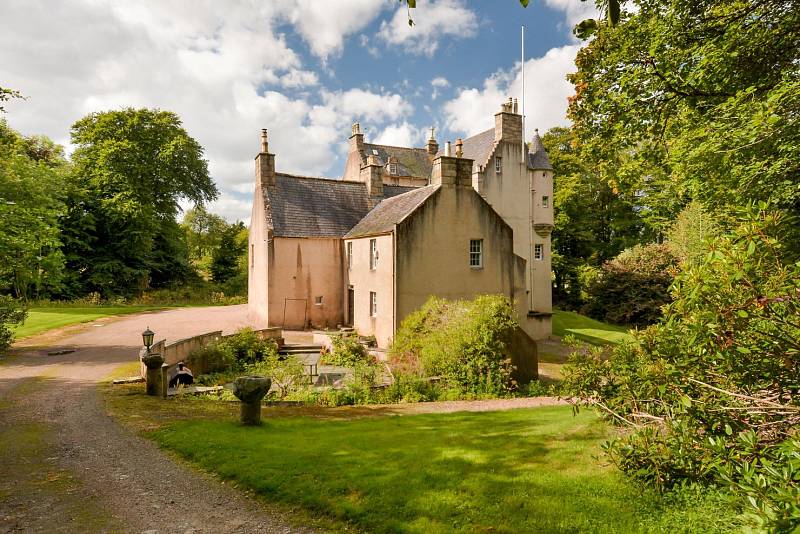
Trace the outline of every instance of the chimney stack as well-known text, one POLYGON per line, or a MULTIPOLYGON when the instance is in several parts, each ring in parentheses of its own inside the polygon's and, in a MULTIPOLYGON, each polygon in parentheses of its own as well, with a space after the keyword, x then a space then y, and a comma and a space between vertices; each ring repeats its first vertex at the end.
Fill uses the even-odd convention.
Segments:
POLYGON ((440 156, 434 159, 431 180, 431 185, 440 185, 444 187, 472 187, 472 178, 473 160, 460 157, 440 156))
POLYGON ((256 182, 258 187, 269 186, 275 185, 275 155, 269 153, 267 129, 262 129, 260 139, 260 152, 255 159, 255 168, 256 182))
POLYGON ((378 204, 383 198, 383 164, 377 156, 371 155, 366 157, 366 163, 360 170, 360 180, 366 184, 369 199, 370 207, 371 208, 378 204))
POLYGON ((495 116, 495 141, 506 141, 514 143, 522 143, 523 138, 522 127, 522 117, 517 112, 517 104, 513 98, 509 97, 508 101, 501 105, 501 110, 495 116))

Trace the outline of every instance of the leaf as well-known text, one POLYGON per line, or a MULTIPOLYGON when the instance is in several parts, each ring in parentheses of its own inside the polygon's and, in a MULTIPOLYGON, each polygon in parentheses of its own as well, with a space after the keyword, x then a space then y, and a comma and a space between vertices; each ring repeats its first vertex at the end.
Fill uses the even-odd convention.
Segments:
POLYGON ((726 423, 725 426, 725 433, 730 436, 733 432, 731 427, 730 425, 726 423))
POLYGON ((522 6, 527 8, 529 3, 529 0, 520 0, 520 3, 522 6))
POLYGON ((692 406, 692 401, 690 397, 685 395, 681 397, 681 403, 682 403, 684 407, 689 408, 692 406))

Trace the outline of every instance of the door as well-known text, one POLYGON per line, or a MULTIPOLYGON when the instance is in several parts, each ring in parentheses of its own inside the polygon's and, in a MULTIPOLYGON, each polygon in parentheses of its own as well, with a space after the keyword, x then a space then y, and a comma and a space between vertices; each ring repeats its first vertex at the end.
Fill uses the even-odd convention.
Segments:
POLYGON ((354 290, 353 286, 348 286, 347 297, 347 322, 348 326, 353 326, 354 322, 353 320, 354 314, 354 290))
POLYGON ((306 326, 307 314, 307 299, 298 299, 286 298, 284 306, 283 329, 292 330, 304 330, 306 326))

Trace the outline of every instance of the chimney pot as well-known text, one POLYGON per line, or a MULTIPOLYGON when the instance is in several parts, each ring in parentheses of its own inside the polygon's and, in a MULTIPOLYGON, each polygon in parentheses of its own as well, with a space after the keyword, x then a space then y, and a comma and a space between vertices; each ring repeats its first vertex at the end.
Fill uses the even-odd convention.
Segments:
POLYGON ((463 146, 463 142, 461 138, 456 139, 456 156, 457 158, 461 158, 463 154, 463 149, 462 151, 463 146))
POLYGON ((448 157, 452 156, 451 155, 451 142, 449 141, 448 140, 445 144, 445 151, 444 155, 448 157))
POLYGON ((261 131, 261 137, 260 135, 261 145, 261 153, 267 153, 269 152, 268 147, 268 135, 267 130, 268 129, 264 128, 261 131))

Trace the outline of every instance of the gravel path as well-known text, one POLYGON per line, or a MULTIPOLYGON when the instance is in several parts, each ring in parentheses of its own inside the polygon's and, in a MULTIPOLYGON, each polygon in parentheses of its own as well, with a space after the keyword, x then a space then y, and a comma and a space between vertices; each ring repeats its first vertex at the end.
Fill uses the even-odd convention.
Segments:
POLYGON ((174 340, 212 330, 231 332, 246 324, 246 306, 191 308, 104 320, 69 331, 67 336, 50 335, 21 343, 29 348, 0 365, 0 474, 0 532, 302 532, 269 506, 190 468, 159 451, 155 445, 116 424, 104 412, 96 385, 120 364, 134 361, 141 341, 140 332, 150 325, 160 339, 174 340), (75 350, 69 354, 47 355, 61 350, 75 350), (45 348, 35 348, 38 342, 49 345, 45 348))

